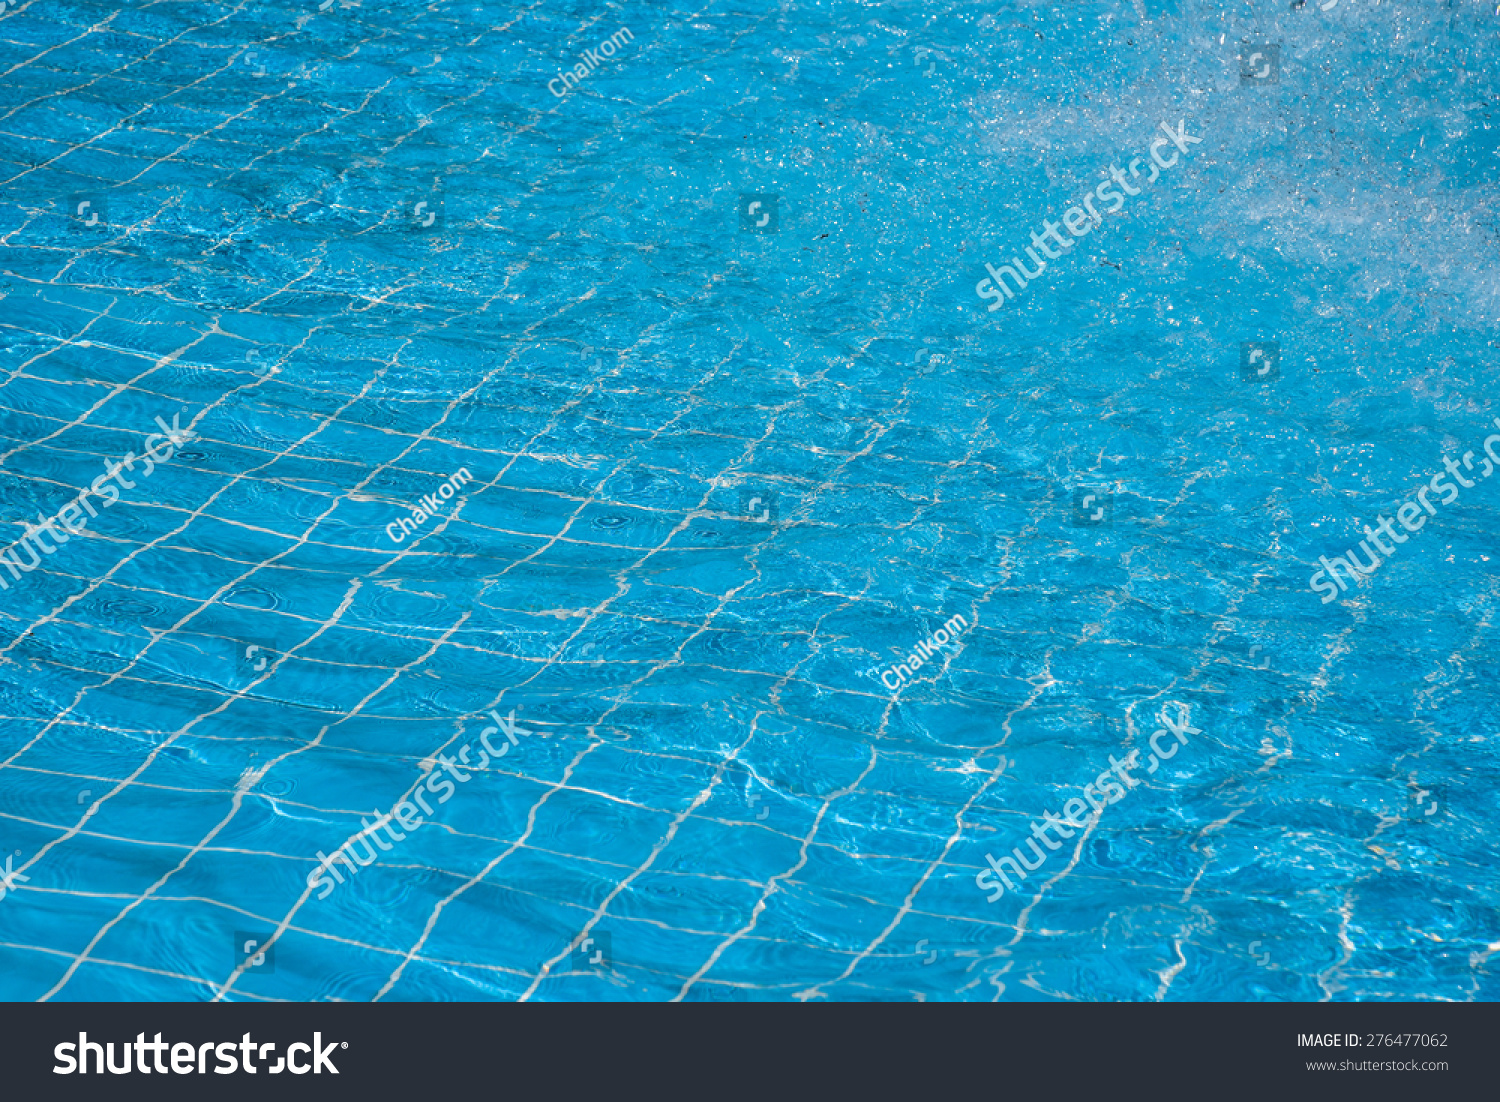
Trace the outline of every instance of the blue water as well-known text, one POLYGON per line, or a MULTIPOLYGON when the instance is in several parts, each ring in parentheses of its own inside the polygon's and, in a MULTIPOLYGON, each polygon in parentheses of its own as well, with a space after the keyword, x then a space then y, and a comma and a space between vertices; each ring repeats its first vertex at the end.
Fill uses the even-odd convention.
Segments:
POLYGON ((1500 997, 1496 689, 1500 485, 1477 474, 1495 424, 1500 277, 1500 21, 1488 3, 1114 1, 665 6, 19 0, 0 12, 1 509, 9 543, 83 495, 99 512, 0 592, 0 994, 10 1000, 1474 1000, 1500 997), (1075 238, 1060 228, 1045 272, 992 312, 975 286, 1106 181, 1113 165, 1140 191, 1075 238), (1322 601, 1313 573, 1411 501, 1422 523, 1371 574, 1322 601), (92 484, 177 417, 196 434, 105 507, 92 484), (1043 860, 990 903, 992 856, 1043 860), (1201 140, 1155 147, 1173 167, 1141 183, 1163 125, 1201 140), (1448 459, 1470 478, 1454 501, 1429 485, 1448 459))

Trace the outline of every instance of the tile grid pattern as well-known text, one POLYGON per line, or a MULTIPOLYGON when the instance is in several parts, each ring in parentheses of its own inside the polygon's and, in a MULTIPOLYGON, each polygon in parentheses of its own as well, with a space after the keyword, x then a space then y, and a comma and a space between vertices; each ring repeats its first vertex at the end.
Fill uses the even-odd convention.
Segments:
MULTIPOLYGON (((796 632, 805 651, 783 671, 696 662, 714 673, 767 681, 775 710, 757 709, 743 718, 743 735, 729 738, 720 753, 680 753, 619 747, 599 736, 625 707, 650 690, 650 682, 662 671, 684 668, 688 647, 721 630, 727 609, 752 585, 753 578, 718 593, 695 592, 710 599, 701 614, 667 620, 661 616, 637 616, 641 622, 681 629, 674 643, 655 657, 623 663, 631 669, 628 678, 613 683, 608 700, 586 723, 567 723, 585 738, 576 747, 570 742, 565 766, 526 807, 525 826, 515 837, 460 831, 437 820, 433 826, 478 848, 500 851, 472 871, 418 866, 451 882, 420 915, 419 933, 400 944, 380 944, 296 920, 309 901, 310 888, 283 913, 261 913, 226 901, 189 893, 169 895, 174 877, 202 854, 214 852, 307 865, 307 854, 215 843, 237 817, 255 789, 275 780, 275 770, 300 755, 314 755, 324 744, 324 735, 361 715, 364 708, 400 680, 423 677, 446 651, 513 662, 527 671, 487 702, 463 713, 466 717, 508 705, 534 684, 554 692, 558 670, 589 663, 563 659, 574 642, 586 638, 591 627, 629 614, 613 610, 616 603, 624 603, 627 576, 671 548, 701 519, 729 520, 720 490, 736 482, 770 444, 784 444, 785 435, 777 436, 780 420, 793 421, 805 411, 805 402, 793 402, 755 412, 769 414, 766 427, 758 436, 679 429, 679 424, 713 409, 733 409, 694 392, 721 383, 733 372, 731 355, 716 363, 693 386, 673 396, 683 402, 676 414, 644 432, 624 418, 612 423, 606 414, 584 413, 591 401, 603 401, 612 383, 625 381, 626 365, 651 354, 656 325, 644 325, 635 344, 617 352, 618 366, 585 385, 552 411, 521 446, 511 449, 466 444, 464 431, 442 432, 451 415, 513 369, 524 351, 560 322, 568 321, 597 288, 523 329, 513 341, 512 351, 495 367, 445 405, 440 416, 421 431, 377 425, 346 415, 369 400, 403 366, 402 353, 419 338, 402 339, 358 390, 320 388, 282 377, 303 350, 313 350, 320 338, 341 335, 341 327, 377 308, 399 291, 400 277, 360 307, 352 301, 334 319, 308 328, 264 379, 232 387, 192 418, 205 434, 197 447, 243 449, 258 465, 233 475, 195 508, 154 501, 174 472, 169 466, 121 506, 153 517, 152 531, 164 516, 173 527, 138 545, 136 540, 102 536, 98 542, 134 548, 105 571, 74 574, 66 571, 68 551, 47 563, 46 572, 63 580, 69 596, 44 614, 16 624, 16 637, 0 653, 12 665, 27 657, 26 641, 50 635, 57 629, 102 630, 81 612, 71 619, 68 614, 77 606, 83 611, 94 594, 106 593, 148 600, 183 599, 170 590, 118 579, 154 552, 202 553, 190 540, 193 525, 208 523, 280 539, 288 544, 280 553, 241 559, 222 554, 223 560, 245 567, 165 628, 147 628, 150 638, 125 665, 107 668, 64 666, 80 686, 67 704, 13 748, 7 748, 0 770, 83 784, 113 785, 70 826, 41 816, 4 812, 3 821, 31 827, 54 836, 34 850, 19 871, 35 870, 39 881, 49 862, 71 845, 87 840, 120 841, 133 846, 160 847, 174 852, 175 865, 136 892, 93 892, 74 888, 25 886, 18 891, 24 900, 33 893, 125 904, 94 928, 86 942, 69 952, 50 945, 4 940, 5 950, 67 962, 38 998, 69 997, 70 986, 86 967, 160 977, 212 992, 212 997, 268 998, 245 989, 245 964, 215 975, 146 965, 116 956, 100 955, 95 949, 122 923, 149 902, 199 904, 274 929, 276 939, 291 934, 347 947, 384 962, 390 970, 363 991, 365 997, 399 997, 431 988, 402 988, 405 971, 414 964, 488 979, 505 986, 487 989, 490 995, 503 990, 509 997, 528 998, 541 994, 568 958, 572 941, 555 939, 532 965, 505 964, 456 958, 429 948, 430 936, 452 906, 480 883, 505 883, 507 893, 541 900, 557 901, 547 892, 531 892, 521 878, 508 881, 506 861, 519 853, 565 858, 571 864, 586 862, 613 881, 596 906, 573 907, 578 937, 612 922, 616 927, 646 924, 667 934, 687 935, 705 942, 698 962, 679 972, 640 968, 653 995, 684 998, 699 984, 715 982, 714 966, 741 941, 773 950, 789 940, 785 922, 780 933, 759 933, 758 924, 778 894, 789 890, 831 896, 834 890, 824 882, 798 880, 812 853, 849 854, 847 834, 840 842, 822 839, 825 824, 840 820, 840 806, 853 797, 912 799, 904 792, 888 792, 865 784, 875 774, 884 754, 914 751, 911 741, 898 740, 890 732, 893 704, 885 693, 858 690, 829 677, 802 673, 823 658, 823 647, 839 648, 846 636, 829 624, 839 613, 870 599, 868 579, 856 592, 825 592, 832 600, 826 612, 796 632), (409 500, 430 482, 451 470, 401 462, 417 452, 444 454, 448 459, 501 470, 465 497, 468 499, 402 549, 392 552, 375 541, 376 554, 382 561, 352 579, 337 606, 325 616, 278 610, 278 617, 314 629, 296 644, 281 652, 263 677, 236 691, 222 691, 222 700, 169 732, 120 724, 103 725, 81 717, 81 705, 118 682, 138 692, 179 687, 181 682, 139 671, 156 649, 188 635, 206 634, 186 631, 205 610, 230 603, 226 599, 261 572, 317 570, 301 565, 282 568, 281 561, 304 549, 371 556, 372 548, 332 531, 323 539, 314 538, 341 506, 365 497, 378 501, 409 500), (725 874, 702 874, 658 867, 686 822, 696 818, 744 831, 766 832, 774 829, 750 821, 698 814, 725 785, 733 767, 744 767, 743 754, 757 738, 772 737, 764 732, 766 718, 786 720, 797 714, 780 699, 789 686, 810 697, 858 698, 876 709, 866 727, 847 726, 841 735, 861 745, 845 782, 797 794, 811 820, 805 831, 772 831, 794 846, 796 858, 766 877, 730 876, 753 892, 753 902, 727 929, 707 929, 624 916, 610 910, 620 896, 647 876, 716 880, 725 874), (460 637, 475 614, 471 609, 443 628, 432 626, 429 634, 406 634, 344 620, 367 588, 403 585, 386 577, 410 560, 449 558, 447 550, 419 551, 424 544, 444 548, 443 537, 452 530, 470 530, 482 539, 532 539, 538 546, 483 579, 486 589, 497 588, 502 579, 540 561, 553 549, 620 551, 608 541, 571 534, 599 510, 635 510, 669 527, 663 536, 634 549, 642 553, 614 575, 617 592, 586 609, 573 609, 569 618, 577 625, 568 633, 557 632, 543 655, 516 655, 510 651, 473 644, 460 637), (311 737, 254 768, 247 768, 232 790, 205 788, 142 779, 169 756, 165 752, 189 738, 209 743, 222 737, 195 731, 252 698, 252 691, 301 660, 334 669, 365 673, 371 667, 324 657, 304 658, 301 652, 338 628, 348 637, 371 636, 419 648, 408 663, 381 663, 374 668, 383 676, 349 709, 317 709, 329 714, 329 720, 311 737), (645 835, 644 853, 627 863, 574 853, 536 837, 538 815, 559 792, 573 794, 649 814, 641 822, 666 821, 654 835, 645 835), (211 828, 189 843, 169 843, 87 829, 118 796, 136 791, 228 796, 227 812, 211 828), (684 434, 743 449, 705 480, 706 488, 690 506, 646 505, 605 495, 605 487, 637 470, 671 479, 696 477, 697 471, 665 464, 653 464, 638 458, 656 440, 684 434), (580 418, 609 429, 625 427, 642 440, 614 463, 590 489, 567 492, 529 489, 544 453, 539 449, 553 443, 560 425, 580 418), (670 802, 654 803, 591 787, 580 778, 589 757, 607 746, 653 765, 678 762, 709 771, 703 786, 672 793, 670 802), (103 731, 116 737, 153 744, 135 768, 118 780, 107 775, 33 764, 43 759, 32 753, 60 732, 103 731), (239 436, 214 435, 213 425, 276 386, 276 400, 283 408, 296 408, 295 394, 328 413, 315 413, 315 427, 282 447, 253 446, 239 436), (551 497, 565 511, 552 534, 464 518, 468 504, 509 483, 504 480, 513 471, 526 476, 517 482, 529 492, 551 497), (237 503, 246 487, 261 486, 269 492, 305 494, 326 506, 296 535, 226 509, 218 514, 212 508, 221 498, 237 503), (374 466, 300 451, 324 434, 346 429, 373 431, 401 447, 395 456, 374 466), (327 478, 331 485, 355 484, 348 491, 308 490, 274 474, 274 468, 293 459, 309 459, 341 470, 327 478), (387 491, 382 475, 399 475, 401 491, 387 491)), ((951 794, 938 803, 951 818, 948 832, 934 839, 939 843, 928 856, 871 853, 864 845, 854 845, 860 859, 877 859, 908 868, 901 890, 878 899, 860 892, 846 894, 882 916, 870 935, 857 944, 824 946, 821 951, 838 959, 820 978, 801 975, 796 982, 768 986, 762 993, 821 998, 842 984, 845 992, 863 993, 866 989, 856 977, 865 961, 885 955, 904 960, 911 953, 891 946, 908 915, 932 919, 938 926, 966 927, 988 940, 984 947, 967 950, 962 970, 969 985, 966 991, 980 984, 974 974, 987 960, 1000 966, 984 974, 985 996, 1000 996, 1009 964, 1005 961, 1027 937, 1028 917, 1056 882, 1074 871, 1090 840, 1094 822, 1014 923, 993 920, 973 904, 972 865, 952 859, 960 843, 971 840, 969 814, 1002 776, 1003 767, 979 766, 1007 746, 1014 720, 1036 706, 1054 683, 1051 665, 1061 646, 1049 650, 1031 693, 1004 716, 1000 737, 976 741, 951 773, 983 779, 955 800, 951 794), (941 871, 959 886, 950 898, 958 905, 952 909, 920 909, 916 903, 927 882, 941 871)), ((106 455, 119 455, 121 450, 97 451, 97 439, 62 446, 70 432, 81 436, 121 399, 149 398, 130 409, 164 409, 170 415, 170 389, 150 390, 144 383, 156 375, 170 380, 192 351, 227 335, 217 320, 209 320, 192 340, 154 357, 123 349, 122 361, 145 359, 149 367, 110 387, 105 395, 69 422, 40 416, 51 425, 39 438, 22 432, 7 433, 4 438, 14 442, 1 458, 16 481, 33 486, 40 501, 58 500, 74 483, 40 473, 29 473, 12 463, 30 453, 56 458, 86 454, 95 468, 106 455)), ((807 515, 861 477, 851 472, 911 416, 910 396, 903 390, 854 447, 819 449, 820 459, 833 461, 826 476, 777 475, 778 483, 797 493, 801 504, 793 528, 812 532, 835 526, 807 515)), ((28 358, 0 384, 0 411, 18 418, 35 417, 39 394, 46 386, 60 388, 62 395, 41 408, 75 405, 67 396, 76 387, 64 365, 56 378, 47 376, 48 360, 88 339, 93 355, 104 356, 105 347, 89 337, 114 317, 112 304, 88 318, 51 350, 28 358), (13 385, 33 388, 25 390, 18 405, 4 404, 5 393, 13 385)), ((421 325, 421 340, 461 332, 465 324, 482 320, 492 306, 510 296, 513 279, 543 255, 534 251, 519 269, 509 271, 499 289, 471 310, 455 312, 439 325, 421 325)), ((928 487, 928 498, 915 508, 903 528, 920 527, 929 512, 936 514, 946 505, 945 482, 965 469, 969 456, 939 464, 928 487)), ((228 116, 119 182, 135 183, 260 106, 262 101, 228 116)), ((992 601, 1014 589, 1003 564, 1000 579, 967 597, 963 608, 942 607, 943 614, 961 610, 979 623, 981 633, 992 601)), ((76 36, 10 65, 10 73, 38 65, 67 46, 86 48, 90 38, 106 32, 117 17, 111 14, 76 36)), ((34 166, 12 173, 6 181, 8 188, 88 152, 93 140, 76 142, 34 166)), ((393 755, 410 773, 410 768, 448 752, 472 734, 472 720, 454 720, 453 733, 430 753, 393 755)), ((254 313, 296 293, 300 285, 316 282, 319 262, 261 296, 244 311, 254 313)), ((148 62, 168 46, 187 44, 203 27, 187 28, 169 40, 151 45, 141 56, 106 75, 114 78, 148 62)), ((1134 712, 1153 711, 1156 701, 1172 698, 1178 679, 1127 708, 1127 747, 1138 741, 1134 712)), ((1173 937, 1177 963, 1163 965, 1154 997, 1167 997, 1182 965, 1181 946, 1193 933, 1191 925, 1173 937)), ((392 94, 395 77, 338 116, 337 123, 352 126, 379 96, 392 94)), ((314 802, 273 801, 278 808, 307 812, 310 815, 355 815, 355 811, 314 802)), ((75 95, 94 81, 19 104, 0 115, 0 125, 49 99, 75 95)), ((1195 657, 1197 665, 1179 680, 1189 684, 1213 662, 1216 646, 1224 636, 1215 634, 1195 657)), ((777 528, 745 552, 749 574, 759 577, 759 557, 774 550, 777 528)), ((45 287, 67 285, 101 292, 101 284, 69 280, 71 264, 38 286, 36 292, 45 298, 45 287)), ((1339 969, 1349 955, 1318 978, 1324 992, 1332 998, 1339 989, 1339 969)), ((180 87, 189 90, 230 69, 246 50, 239 50, 227 63, 180 87)), ((1212 857, 1205 857, 1180 898, 1187 905, 1212 857)), ((1487 615, 1476 627, 1463 651, 1474 650, 1491 627, 1487 615)), ((1198 828, 1192 846, 1223 828, 1233 815, 1198 828)), ((122 417, 117 431, 138 434, 150 418, 122 417)), ((34 340, 46 339, 46 330, 15 326, 13 331, 34 340)), ((360 46, 374 45, 398 33, 390 30, 374 31, 360 46)), ((874 820, 860 823, 866 840, 880 836, 874 820)), ((324 126, 295 138, 285 152, 329 128, 324 126)), ((4 722, 27 725, 37 718, 19 711, 4 722)), ((0 31, 7 21, 25 15, 31 4, 0 17, 0 31)), ((207 26, 231 20, 247 7, 238 5, 207 26)), ((221 181, 246 172, 266 155, 258 155, 221 181)), ((401 408, 408 403, 420 409, 425 401, 381 398, 401 408)), ((9 129, 2 134, 8 143, 32 137, 9 129)), ((1069 641, 1074 648, 1089 643, 1089 629, 1069 641)), ((7 239, 13 249, 30 225, 20 227, 7 239)), ((593 26, 579 27, 570 37, 586 40, 593 26)), ((993 431, 984 422, 974 428, 976 440, 993 431)), ((1035 526, 1024 528, 1015 540, 1037 537, 1035 526)), ((275 585, 276 591, 295 592, 295 580, 275 585)), ((415 721, 415 716, 379 717, 383 722, 415 721)), ((955 496, 960 499, 970 488, 964 483, 954 483, 955 496)), ((1275 721, 1287 725, 1296 707, 1284 711, 1275 721)), ((807 720, 823 728, 838 727, 826 718, 807 720)), ((945 658, 942 677, 963 652, 945 658)), ((368 756, 389 762, 394 757, 372 750, 368 756)), ((232 374, 221 368, 209 368, 212 378, 232 374)), ((161 293, 175 305, 187 304, 167 291, 161 293)), ((484 86, 458 102, 467 102, 486 90, 484 86)), ((710 9, 680 17, 690 22, 710 9)), ((13 589, 12 598, 23 592, 34 599, 30 590, 13 589)), ((27 583, 35 587, 40 575, 28 576, 27 583)), ((513 142, 527 131, 521 127, 512 135, 513 142)), ((432 111, 430 119, 440 119, 443 108, 432 111)), ((485 218, 505 216, 499 207, 485 218)), ((415 791, 421 780, 408 784, 407 793, 415 791)), ((486 33, 501 34, 509 23, 486 33)), ((275 38, 258 41, 257 46, 277 42, 275 38)), ((870 990, 886 990, 880 980, 870 990)), ((521 776, 498 769, 496 775, 521 776)), ((389 153, 402 144, 399 140, 385 151, 389 153)), ((1319 677, 1326 677, 1332 656, 1319 677)), ((413 867, 396 862, 392 869, 413 867)), ((1342 905, 1347 920, 1348 899, 1342 905)))

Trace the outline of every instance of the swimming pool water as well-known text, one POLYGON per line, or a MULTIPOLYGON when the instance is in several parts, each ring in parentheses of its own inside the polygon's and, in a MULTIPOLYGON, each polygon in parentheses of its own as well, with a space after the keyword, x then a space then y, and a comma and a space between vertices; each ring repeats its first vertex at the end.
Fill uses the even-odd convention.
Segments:
POLYGON ((1486 3, 1034 2, 737 5, 21 0, 0 11, 1 502, 21 568, 0 577, 0 997, 12 1000, 1488 1000, 1497 996, 1495 548, 1500 486, 1476 473, 1497 426, 1497 17, 1486 3), (1324 602, 1314 572, 1370 537, 1390 552, 1324 602), (992 303, 977 285, 1015 259, 1029 278, 992 303), (1067 212, 1114 181, 1126 192, 1115 211, 1067 212), (1450 459, 1472 485, 1419 498, 1450 459), (195 435, 163 446, 174 416, 195 435))

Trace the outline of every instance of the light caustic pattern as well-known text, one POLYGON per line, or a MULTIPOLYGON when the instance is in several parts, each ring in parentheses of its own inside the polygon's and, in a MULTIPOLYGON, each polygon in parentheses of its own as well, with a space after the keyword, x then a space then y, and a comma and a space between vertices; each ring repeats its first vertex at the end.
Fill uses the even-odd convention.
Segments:
POLYGON ((585 18, 543 4, 21 2, 0 10, 1 473, 8 544, 63 508, 176 410, 195 437, 0 595, 0 996, 9 999, 1483 999, 1497 996, 1494 858, 1496 498, 1488 481, 1429 518, 1421 540, 1323 605, 1306 578, 1496 417, 1496 29, 1484 5, 1117 3, 616 8, 585 18), (1066 209, 1157 139, 1164 119, 1202 140, 1149 190, 1063 246, 1047 277, 991 313, 974 286, 1038 226, 1083 227, 1066 209), (1112 761, 1143 756, 1169 702, 1201 732, 1118 802, 1084 810, 1042 866, 991 905, 975 879, 1112 761), (558 95, 548 84, 624 27, 627 42, 558 95), (1240 371, 1244 348, 1275 350, 1275 370, 1240 371), (912 653, 959 615, 962 635, 912 653))

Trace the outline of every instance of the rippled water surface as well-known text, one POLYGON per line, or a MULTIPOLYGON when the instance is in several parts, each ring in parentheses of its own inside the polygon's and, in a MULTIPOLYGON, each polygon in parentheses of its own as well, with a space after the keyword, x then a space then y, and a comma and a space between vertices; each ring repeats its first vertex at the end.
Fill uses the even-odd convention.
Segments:
POLYGON ((0 517, 21 569, 0 570, 0 995, 6 999, 1476 1000, 1500 995, 1496 775, 1497 319, 1500 309, 1500 18, 1481 2, 1111 2, 544 5, 21 0, 0 10, 0 517))

